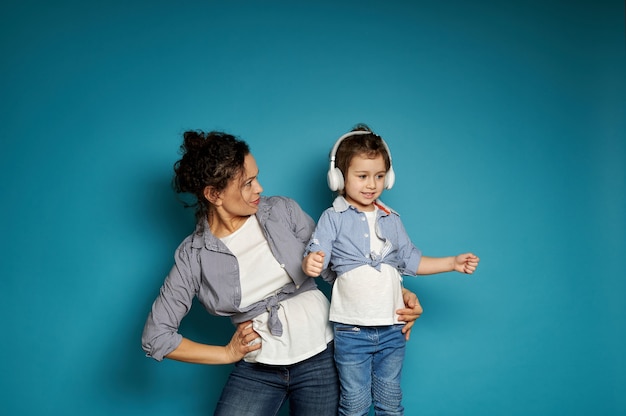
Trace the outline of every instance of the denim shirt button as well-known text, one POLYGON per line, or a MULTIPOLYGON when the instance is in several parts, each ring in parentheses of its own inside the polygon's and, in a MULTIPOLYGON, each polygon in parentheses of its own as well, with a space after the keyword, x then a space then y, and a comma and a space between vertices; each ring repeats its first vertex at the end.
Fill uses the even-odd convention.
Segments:
POLYGON ((369 235, 368 234, 364 234, 364 236, 366 239, 369 235))
POLYGON ((282 264, 281 262, 280 267, 284 269, 285 268, 285 264, 282 264))

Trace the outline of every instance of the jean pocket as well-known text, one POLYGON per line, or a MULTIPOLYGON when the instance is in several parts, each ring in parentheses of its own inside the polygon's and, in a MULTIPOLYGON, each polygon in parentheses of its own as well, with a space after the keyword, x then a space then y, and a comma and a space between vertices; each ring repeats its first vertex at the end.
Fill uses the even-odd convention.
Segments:
POLYGON ((361 332, 361 328, 357 326, 351 325, 334 323, 334 328, 335 332, 350 332, 357 333, 361 332))

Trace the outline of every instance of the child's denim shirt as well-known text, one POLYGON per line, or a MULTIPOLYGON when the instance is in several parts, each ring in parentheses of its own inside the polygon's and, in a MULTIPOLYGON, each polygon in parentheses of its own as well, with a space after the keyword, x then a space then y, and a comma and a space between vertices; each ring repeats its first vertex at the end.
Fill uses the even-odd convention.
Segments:
POLYGON ((397 269, 401 275, 415 276, 422 256, 421 251, 413 245, 400 219, 399 214, 389 208, 377 199, 375 203, 379 209, 376 220, 376 230, 378 237, 385 241, 385 248, 380 255, 370 252, 370 232, 368 222, 365 214, 349 204, 343 196, 338 196, 334 201, 332 206, 323 212, 305 251, 305 257, 308 253, 322 250, 325 254, 324 261, 324 269, 330 268, 335 271, 337 276, 362 265, 370 265, 380 270, 380 263, 387 264, 397 269))

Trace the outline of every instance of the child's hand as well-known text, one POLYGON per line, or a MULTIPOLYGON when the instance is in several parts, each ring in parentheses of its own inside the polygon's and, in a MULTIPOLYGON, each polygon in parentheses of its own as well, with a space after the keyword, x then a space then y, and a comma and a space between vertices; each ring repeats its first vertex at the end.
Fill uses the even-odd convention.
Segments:
POLYGON ((455 257, 455 270, 458 272, 468 274, 472 274, 476 269, 480 260, 477 256, 471 253, 464 253, 466 254, 461 254, 455 257))
POLYGON ((323 251, 319 251, 315 252, 311 252, 303 259, 302 266, 304 273, 311 277, 315 277, 320 275, 323 269, 324 259, 325 255, 323 251))

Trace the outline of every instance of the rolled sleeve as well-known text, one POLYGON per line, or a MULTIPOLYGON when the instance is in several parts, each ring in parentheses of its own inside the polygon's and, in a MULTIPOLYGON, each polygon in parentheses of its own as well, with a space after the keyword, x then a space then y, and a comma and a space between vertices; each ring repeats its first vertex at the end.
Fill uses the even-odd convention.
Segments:
POLYGON ((405 260, 405 264, 403 268, 400 269, 400 273, 404 275, 416 276, 420 261, 421 261, 422 255, 421 251, 415 247, 412 247, 408 255, 405 260))
POLYGON ((417 271, 422 257, 422 253, 412 242, 402 223, 397 216, 395 221, 398 244, 398 249, 399 251, 398 256, 401 261, 398 267, 400 273, 404 275, 415 276, 417 275, 417 271))
POLYGON ((151 357, 158 361, 162 361, 164 357, 176 349, 182 341, 183 336, 176 332, 164 332, 160 331, 158 326, 154 321, 149 318, 145 325, 142 337, 142 347, 145 352, 147 357, 151 357))
POLYGON ((180 345, 183 337, 178 332, 181 321, 188 313, 198 289, 192 278, 191 270, 189 266, 188 257, 183 250, 179 247, 176 254, 176 262, 165 281, 146 321, 142 335, 142 347, 147 356, 161 362, 165 356, 173 351, 180 345))
POLYGON ((320 217, 313 233, 305 249, 305 256, 313 252, 321 251, 325 253, 323 269, 327 269, 329 266, 334 241, 336 234, 336 227, 331 218, 331 210, 326 210, 320 217))

